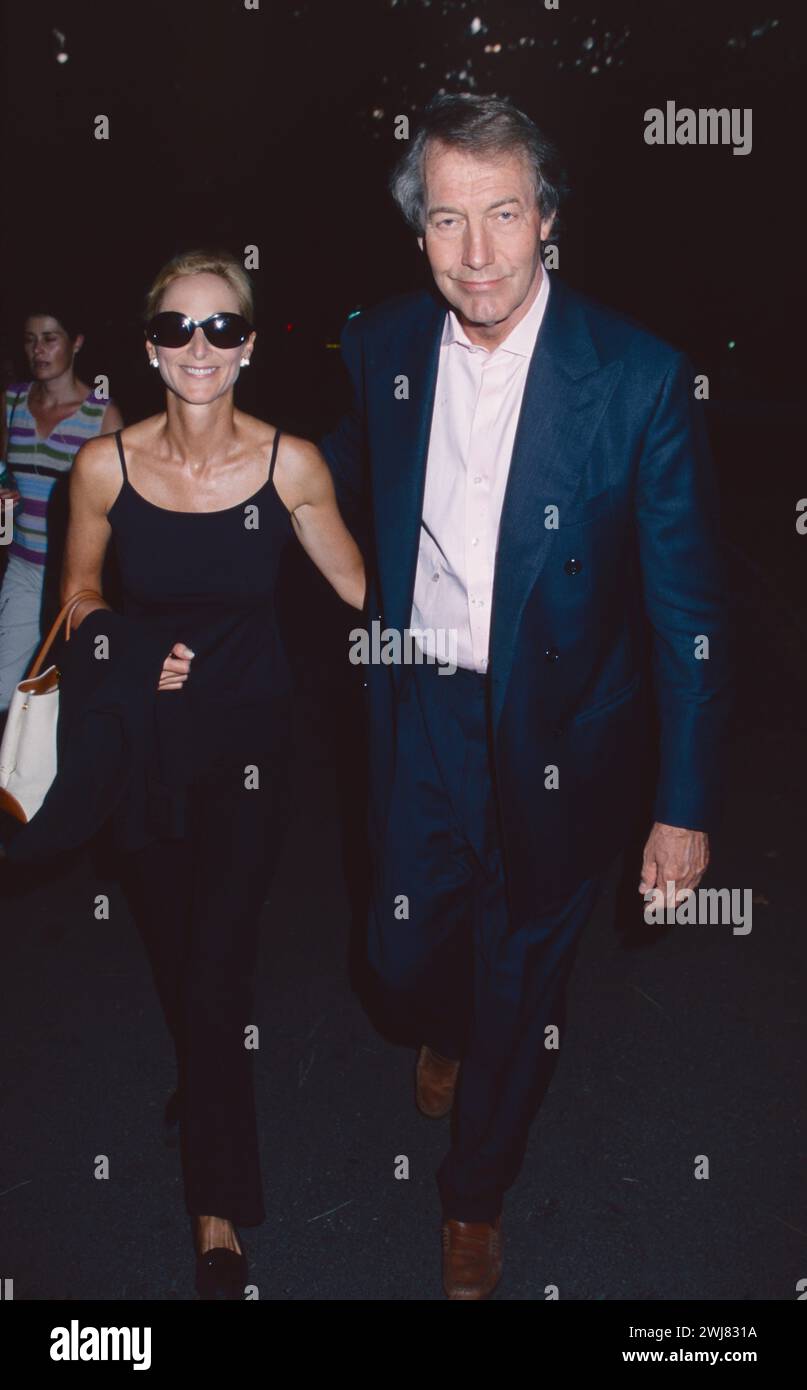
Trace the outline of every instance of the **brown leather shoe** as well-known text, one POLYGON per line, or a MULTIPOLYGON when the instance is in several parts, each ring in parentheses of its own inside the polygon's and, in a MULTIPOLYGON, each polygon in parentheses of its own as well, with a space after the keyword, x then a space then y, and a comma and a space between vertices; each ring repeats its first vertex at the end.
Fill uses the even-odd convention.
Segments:
POLYGON ((487 1298, 497 1286, 502 1273, 501 1215, 495 1223, 470 1223, 454 1220, 444 1221, 442 1231, 443 1261, 443 1285, 447 1298, 455 1300, 482 1300, 487 1298))
POLYGON ((444 1058, 423 1044, 418 1055, 416 1070, 416 1104, 421 1113, 431 1118, 440 1118, 449 1113, 452 1107, 456 1082, 461 1062, 444 1058))

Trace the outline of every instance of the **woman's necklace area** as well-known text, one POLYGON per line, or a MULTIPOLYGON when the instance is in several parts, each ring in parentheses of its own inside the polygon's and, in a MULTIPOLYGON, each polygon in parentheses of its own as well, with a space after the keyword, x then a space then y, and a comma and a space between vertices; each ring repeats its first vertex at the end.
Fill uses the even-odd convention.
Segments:
MULTIPOLYGON (((38 421, 32 408, 31 395, 34 388, 29 389, 28 408, 34 421, 35 431, 35 444, 36 454, 40 453, 40 445, 44 445, 51 441, 61 443, 65 442, 62 435, 59 431, 58 426, 71 418, 76 412, 76 408, 71 400, 71 408, 70 413, 57 422, 55 427, 45 436, 41 437, 38 432, 38 421)), ((36 474, 40 476, 40 471, 35 460, 32 465, 36 474)), ((35 397, 34 404, 39 405, 35 397)))

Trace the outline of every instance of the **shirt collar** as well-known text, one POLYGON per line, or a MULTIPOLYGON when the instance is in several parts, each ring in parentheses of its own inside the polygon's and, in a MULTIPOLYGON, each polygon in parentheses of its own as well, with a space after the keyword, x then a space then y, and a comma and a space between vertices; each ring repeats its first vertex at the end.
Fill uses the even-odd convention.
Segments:
MULTIPOLYGON (((530 357, 534 349, 541 323, 545 312, 550 290, 550 277, 545 267, 542 267, 542 280, 538 295, 526 314, 495 350, 482 349, 492 355, 493 351, 509 352, 519 356, 530 357)), ((480 346, 470 341, 453 309, 448 309, 443 333, 442 346, 458 343, 468 349, 480 346)))

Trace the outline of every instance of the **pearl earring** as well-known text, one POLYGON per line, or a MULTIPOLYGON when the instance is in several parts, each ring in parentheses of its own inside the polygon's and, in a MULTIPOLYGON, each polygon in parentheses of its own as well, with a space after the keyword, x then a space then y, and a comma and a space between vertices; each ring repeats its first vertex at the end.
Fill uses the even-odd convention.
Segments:
POLYGON ((150 358, 150 366, 156 369, 159 365, 158 359, 156 355, 150 358))
POLYGON ((240 361, 240 365, 242 368, 248 366, 250 361, 249 357, 243 357, 240 361))

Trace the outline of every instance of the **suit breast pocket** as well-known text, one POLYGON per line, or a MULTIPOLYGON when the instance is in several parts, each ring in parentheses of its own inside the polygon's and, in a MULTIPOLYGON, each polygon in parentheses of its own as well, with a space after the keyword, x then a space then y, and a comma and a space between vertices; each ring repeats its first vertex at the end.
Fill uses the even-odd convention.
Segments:
POLYGON ((609 515, 611 510, 611 491, 607 489, 602 492, 559 508, 558 519, 558 529, 562 530, 574 527, 584 526, 609 515))

